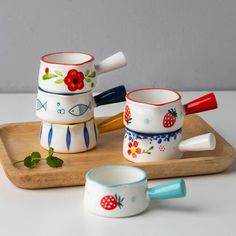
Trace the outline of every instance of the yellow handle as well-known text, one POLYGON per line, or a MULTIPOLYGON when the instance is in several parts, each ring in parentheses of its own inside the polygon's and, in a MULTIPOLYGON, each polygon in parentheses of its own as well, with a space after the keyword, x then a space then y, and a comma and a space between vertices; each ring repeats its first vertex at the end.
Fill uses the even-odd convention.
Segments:
POLYGON ((120 113, 105 120, 99 124, 98 123, 97 128, 99 132, 99 133, 103 133, 112 131, 124 128, 125 127, 123 123, 123 113, 124 112, 120 113))

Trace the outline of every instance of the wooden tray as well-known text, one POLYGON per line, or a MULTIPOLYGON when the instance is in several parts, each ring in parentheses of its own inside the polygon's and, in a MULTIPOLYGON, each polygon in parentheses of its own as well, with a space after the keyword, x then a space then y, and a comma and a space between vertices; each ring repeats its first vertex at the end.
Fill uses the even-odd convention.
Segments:
MULTIPOLYGON (((150 179, 184 176, 188 176, 217 173, 223 171, 230 166, 235 157, 235 150, 232 146, 202 119, 196 115, 191 115, 186 117, 183 130, 184 138, 187 138, 209 132, 215 133, 217 141, 217 147, 215 151, 195 152, 186 152, 182 159, 161 161, 150 163, 132 163, 123 158, 122 152, 123 130, 121 130, 105 134, 99 136, 99 141, 97 147, 91 151, 77 154, 58 154, 57 156, 64 160, 64 164, 62 168, 55 169, 48 167, 45 163, 41 163, 34 169, 28 169, 21 164, 13 165, 15 161, 22 159, 33 151, 37 151, 46 156, 47 152, 39 145, 39 138, 40 122, 21 123, 9 124, 0 126, 0 158, 6 174, 11 181, 17 186, 22 188, 31 189, 83 185, 85 181, 84 177, 87 170, 96 166, 111 164, 126 164, 140 167, 146 171, 150 179)), ((96 119, 98 124, 103 119, 96 119)))

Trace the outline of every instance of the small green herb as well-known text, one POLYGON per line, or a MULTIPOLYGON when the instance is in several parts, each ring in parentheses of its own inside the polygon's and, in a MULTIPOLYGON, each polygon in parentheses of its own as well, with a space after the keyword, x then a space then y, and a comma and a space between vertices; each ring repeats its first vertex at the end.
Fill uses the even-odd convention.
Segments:
POLYGON ((59 159, 58 157, 52 156, 48 156, 46 159, 48 165, 53 168, 57 168, 62 166, 63 164, 63 160, 59 159))
POLYGON ((48 151, 48 157, 44 158, 42 158, 40 153, 38 152, 32 152, 31 155, 26 157, 22 160, 18 161, 13 164, 15 164, 23 162, 26 167, 31 169, 35 167, 41 160, 45 160, 50 167, 54 168, 61 167, 63 165, 64 161, 57 157, 53 156, 54 152, 54 149, 50 147, 48 151))

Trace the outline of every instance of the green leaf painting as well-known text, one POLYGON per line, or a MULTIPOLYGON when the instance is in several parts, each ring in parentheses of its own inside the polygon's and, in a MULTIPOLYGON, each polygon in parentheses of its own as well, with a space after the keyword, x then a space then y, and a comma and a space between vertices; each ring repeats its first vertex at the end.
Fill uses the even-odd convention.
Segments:
POLYGON ((57 77, 57 75, 53 74, 44 74, 42 78, 44 79, 42 80, 47 80, 57 77))

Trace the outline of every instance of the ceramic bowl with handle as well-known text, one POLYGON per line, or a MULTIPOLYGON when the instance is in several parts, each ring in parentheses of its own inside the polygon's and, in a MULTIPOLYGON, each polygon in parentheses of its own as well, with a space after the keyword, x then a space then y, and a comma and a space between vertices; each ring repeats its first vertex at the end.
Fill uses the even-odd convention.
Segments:
POLYGON ((84 122, 93 118, 94 114, 94 107, 114 103, 121 102, 125 100, 126 90, 124 86, 118 86, 93 97, 92 92, 88 92, 80 94, 57 94, 51 93, 44 91, 39 87, 38 92, 36 103, 36 114, 40 119, 51 123, 64 124, 68 124, 84 122))
POLYGON ((119 52, 106 59, 99 63, 94 64, 94 57, 88 54, 80 52, 57 52, 42 56, 40 63, 40 67, 38 81, 39 86, 44 90, 49 92, 66 94, 77 93, 82 93, 93 90, 96 84, 96 79, 97 75, 117 69, 126 66, 126 59, 123 53, 119 52))
POLYGON ((45 121, 42 121, 41 125, 40 138, 40 142, 41 146, 48 150, 51 146, 55 152, 64 153, 77 153, 87 151, 95 147, 97 143, 98 135, 104 133, 122 128, 113 124, 117 123, 116 122, 116 116, 104 120, 101 124, 96 125, 94 118, 84 122, 75 124, 57 124, 49 123, 45 121), (107 130, 103 129, 103 125, 107 127, 107 130))
POLYGON ((143 88, 145 89, 140 89, 129 92, 126 96, 126 104, 124 108, 124 116, 123 120, 126 127, 131 130, 138 132, 145 133, 160 133, 171 132, 179 129, 182 127, 185 115, 201 112, 217 108, 217 104, 215 96, 213 93, 208 94, 203 96, 184 105, 182 105, 181 99, 181 95, 177 91, 160 88, 143 88))
POLYGON ((169 133, 151 134, 139 133, 126 129, 124 138, 123 147, 123 154, 126 159, 133 162, 152 162, 161 160, 176 159, 182 157, 183 153, 187 151, 201 151, 214 150, 216 145, 216 140, 214 134, 210 133, 205 134, 193 137, 182 141, 182 130, 180 129, 169 133))
POLYGON ((177 179, 148 189, 147 182, 147 174, 141 169, 126 165, 110 165, 108 166, 103 166, 94 168, 88 171, 86 175, 84 202, 86 209, 95 214, 106 217, 126 217, 139 214, 148 208, 150 201, 156 200, 185 197, 186 193, 186 189, 184 179, 177 179))

